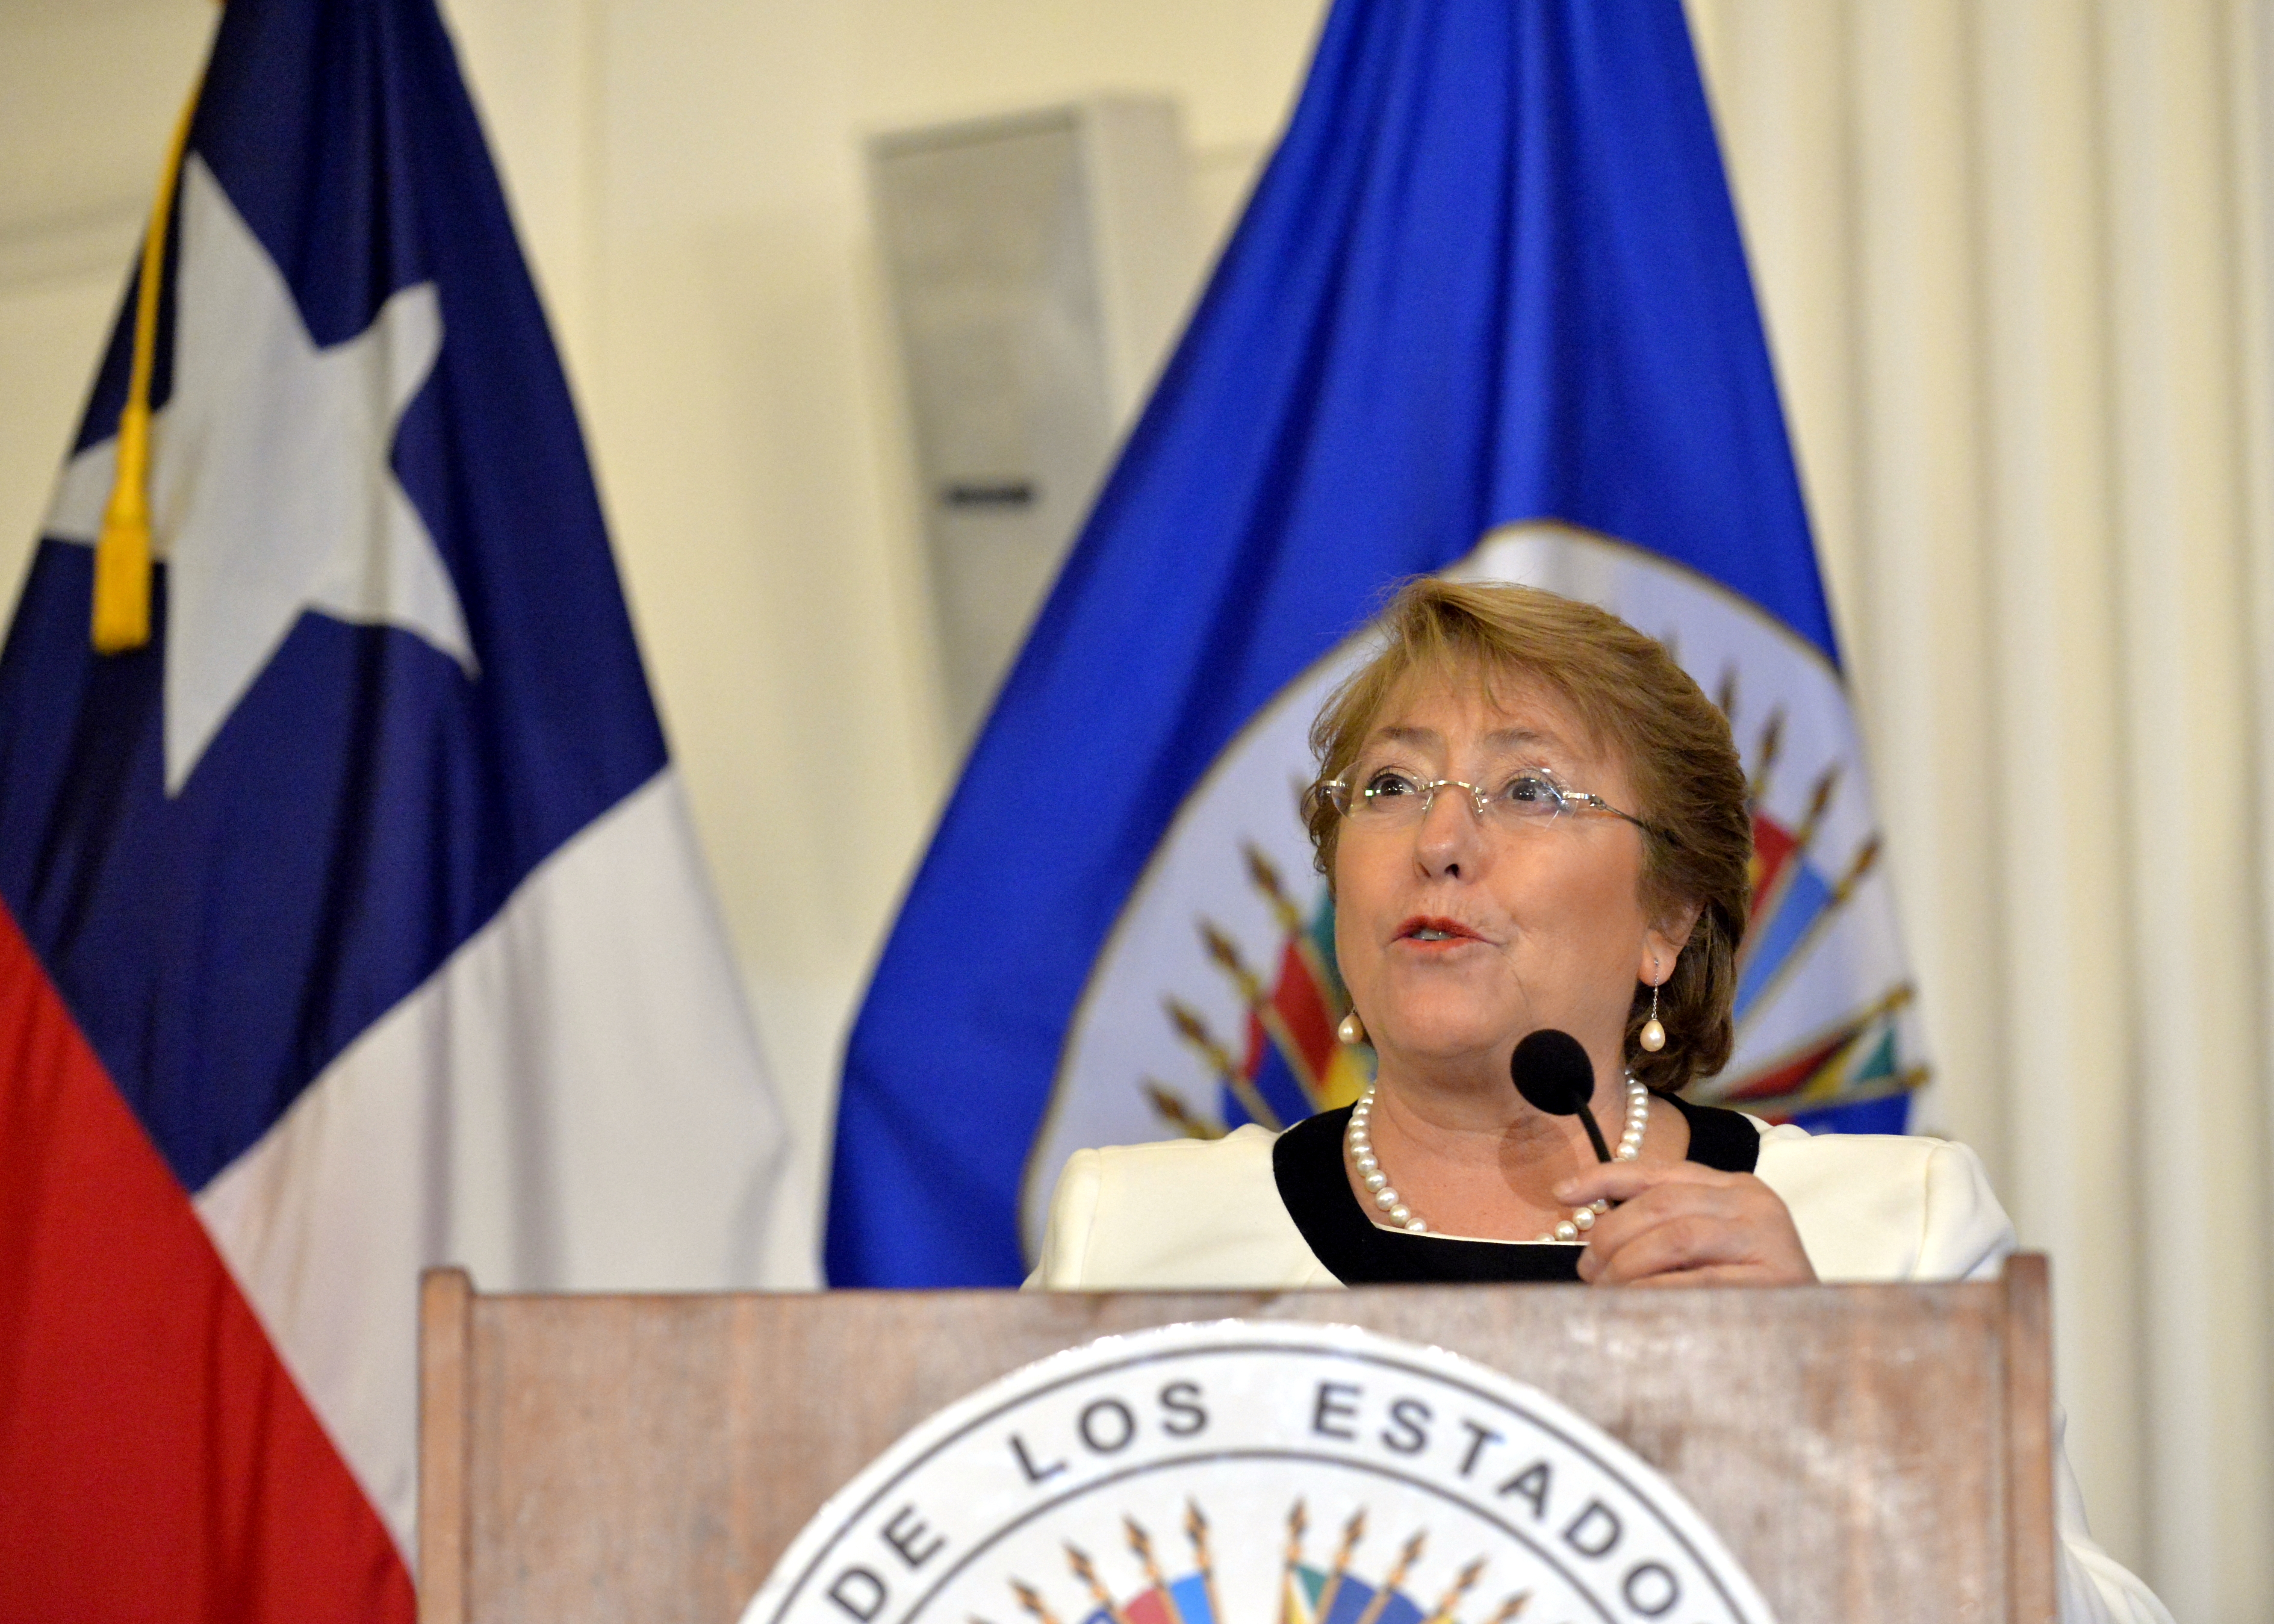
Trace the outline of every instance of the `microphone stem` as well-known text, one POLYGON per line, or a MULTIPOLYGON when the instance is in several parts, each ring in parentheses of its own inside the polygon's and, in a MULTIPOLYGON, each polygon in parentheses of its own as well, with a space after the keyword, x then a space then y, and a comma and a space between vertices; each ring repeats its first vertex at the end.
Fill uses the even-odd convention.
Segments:
POLYGON ((1607 1164, 1613 1160, 1589 1103, 1584 1101, 1579 1103, 1578 1116, 1600 1162, 1607 1164))

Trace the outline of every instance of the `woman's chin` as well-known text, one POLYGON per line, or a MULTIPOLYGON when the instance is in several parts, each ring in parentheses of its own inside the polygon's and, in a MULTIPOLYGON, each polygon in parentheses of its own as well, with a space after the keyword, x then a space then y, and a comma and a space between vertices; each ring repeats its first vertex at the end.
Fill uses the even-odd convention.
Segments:
POLYGON ((1427 1023, 1376 1034, 1375 1046, 1383 1069, 1392 1073, 1447 1071, 1505 1065, 1500 1056, 1512 1044, 1512 1033, 1500 1026, 1482 1027, 1465 1023, 1427 1023))

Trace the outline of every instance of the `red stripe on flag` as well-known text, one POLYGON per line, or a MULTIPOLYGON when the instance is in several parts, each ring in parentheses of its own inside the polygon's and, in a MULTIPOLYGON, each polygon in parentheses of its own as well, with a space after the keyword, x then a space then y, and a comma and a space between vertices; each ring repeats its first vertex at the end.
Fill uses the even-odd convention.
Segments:
POLYGON ((0 906, 0 1619, 230 1620, 230 1624, 315 1620, 409 1624, 416 1610, 408 1573, 378 1517, 271 1346, 180 1187, 102 1067, 7 910, 0 906))

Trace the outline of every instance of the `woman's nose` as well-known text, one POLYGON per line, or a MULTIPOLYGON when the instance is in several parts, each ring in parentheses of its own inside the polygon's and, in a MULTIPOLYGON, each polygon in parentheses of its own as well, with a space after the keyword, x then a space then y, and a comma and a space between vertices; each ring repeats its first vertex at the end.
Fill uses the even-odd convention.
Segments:
POLYGON ((1433 877, 1458 873, 1465 863, 1472 863, 1482 836, 1472 794, 1459 784, 1442 784, 1434 792, 1416 831, 1416 856, 1422 868, 1433 877))

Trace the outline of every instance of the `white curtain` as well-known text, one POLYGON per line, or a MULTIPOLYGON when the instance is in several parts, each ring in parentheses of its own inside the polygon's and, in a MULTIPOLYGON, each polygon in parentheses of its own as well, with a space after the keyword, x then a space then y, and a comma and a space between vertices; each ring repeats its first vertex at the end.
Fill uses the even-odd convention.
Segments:
POLYGON ((2187 1620, 2237 1624, 2274 1618, 2274 1321, 2269 1319, 2274 1060, 2274 423, 2268 235, 2274 137, 2274 5, 2172 0, 1691 0, 1690 11, 1736 192, 1864 728, 1939 1077, 1930 1116, 1984 1151, 2025 1243, 2053 1254, 2059 1381, 2096 1531, 2187 1620))

